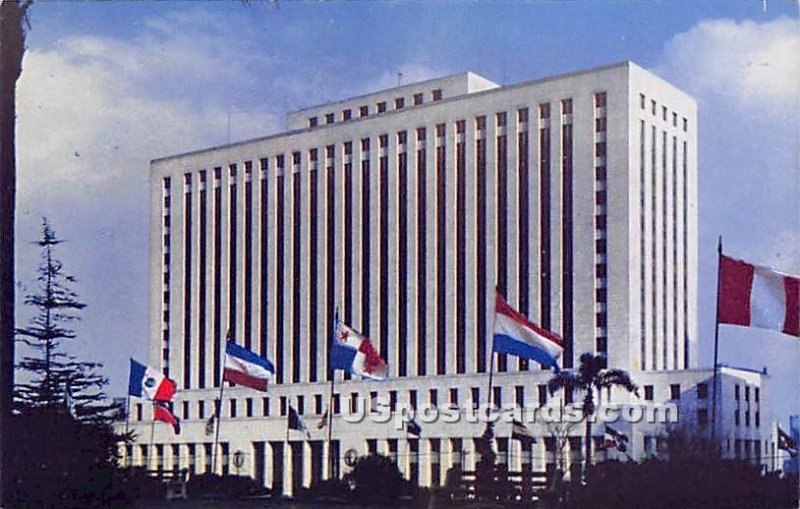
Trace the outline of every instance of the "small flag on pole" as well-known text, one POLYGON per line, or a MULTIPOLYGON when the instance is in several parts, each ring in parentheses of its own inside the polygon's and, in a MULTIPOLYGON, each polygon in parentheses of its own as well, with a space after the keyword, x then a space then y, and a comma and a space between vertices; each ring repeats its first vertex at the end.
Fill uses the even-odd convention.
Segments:
POLYGON ((291 429, 299 431, 304 432, 307 438, 310 439, 310 433, 304 421, 297 411, 291 406, 289 406, 288 425, 288 429, 292 430, 291 429))
POLYGON ((796 457, 798 454, 798 446, 794 439, 790 435, 784 431, 778 426, 777 428, 778 436, 778 448, 784 450, 788 452, 792 458, 796 457))
POLYGON ((214 434, 215 424, 216 415, 212 415, 206 422, 205 427, 205 434, 206 436, 210 436, 214 434))
POLYGON ((129 395, 140 398, 155 401, 170 401, 176 392, 176 383, 152 367, 146 366, 130 358, 129 395))
POLYGON ((559 370, 558 360, 563 351, 563 340, 557 335, 534 324, 525 316, 510 306, 499 293, 496 293, 495 314, 492 350, 497 353, 504 353, 522 358, 534 360, 545 366, 550 367, 557 371, 559 370))
POLYGON ((719 323, 776 330, 785 334, 800 337, 800 276, 782 273, 769 268, 755 265, 722 255, 720 259, 719 303, 718 318, 719 323))
POLYGON ((421 436, 422 430, 421 426, 413 419, 412 419, 406 423, 406 429, 409 434, 419 437, 421 436))
POLYGON ((333 339, 329 364, 330 368, 343 370, 364 378, 383 380, 388 378, 388 368, 385 362, 372 345, 367 337, 359 333, 344 323, 337 321, 333 339))
POLYGON ((270 361, 259 356, 253 352, 238 345, 232 341, 228 341, 226 345, 226 349, 223 376, 223 380, 243 386, 252 388, 261 391, 267 391, 268 382, 271 381, 275 374, 275 369, 273 365, 270 361))
POLYGON ((613 427, 607 425, 605 426, 604 443, 604 449, 614 448, 621 452, 626 452, 629 439, 627 435, 614 429, 613 427))
POLYGON ((317 429, 321 429, 325 428, 328 424, 329 411, 327 408, 324 413, 319 420, 316 425, 317 429))
POLYGON ((180 421, 172 412, 169 407, 168 403, 161 401, 153 401, 154 408, 154 420, 164 422, 172 425, 175 434, 180 435, 180 421))
POLYGON ((512 439, 521 441, 522 442, 537 443, 535 438, 527 427, 521 422, 515 419, 512 422, 512 439))

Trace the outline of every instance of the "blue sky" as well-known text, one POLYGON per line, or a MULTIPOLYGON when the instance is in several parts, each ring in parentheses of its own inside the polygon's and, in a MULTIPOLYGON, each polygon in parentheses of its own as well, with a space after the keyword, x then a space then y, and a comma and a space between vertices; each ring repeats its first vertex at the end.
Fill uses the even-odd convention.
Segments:
MULTIPOLYGON (((800 274, 800 58, 800 31, 797 2, 404 2, 254 2, 248 7, 234 0, 211 2, 36 2, 31 9, 28 48, 18 94, 19 192, 18 215, 18 274, 20 296, 31 287, 38 254, 29 241, 35 240, 41 215, 48 215, 57 231, 69 241, 60 248, 66 267, 80 280, 77 289, 87 304, 72 351, 106 364, 113 394, 124 394, 128 356, 146 359, 148 250, 148 163, 154 157, 282 131, 285 111, 392 86, 402 71, 405 83, 469 69, 500 83, 511 83, 626 60, 634 60, 697 97, 699 106, 700 258, 700 323, 701 365, 710 367, 713 335, 717 235, 724 235, 726 253, 800 274)), ((721 362, 756 369, 766 366, 773 375, 772 405, 780 416, 799 411, 800 341, 780 334, 724 327, 721 332, 721 362)))

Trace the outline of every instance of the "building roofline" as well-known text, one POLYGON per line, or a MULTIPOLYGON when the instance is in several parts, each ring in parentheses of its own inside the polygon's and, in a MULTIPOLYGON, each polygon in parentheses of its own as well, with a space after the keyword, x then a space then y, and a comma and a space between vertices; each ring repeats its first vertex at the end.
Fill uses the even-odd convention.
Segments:
MULTIPOLYGON (((649 74, 658 78, 655 74, 629 60, 625 60, 614 63, 520 82, 509 85, 501 85, 495 88, 475 92, 451 97, 447 97, 435 102, 430 102, 415 106, 414 109, 424 108, 498 92, 565 79, 577 76, 624 67, 635 67, 649 74)), ((150 161, 151 165, 171 160, 213 151, 220 150, 257 142, 261 142, 276 138, 298 134, 312 130, 320 130, 332 127, 338 127, 346 123, 355 122, 372 119, 384 115, 401 114, 412 110, 405 109, 401 110, 393 110, 363 118, 358 118, 336 123, 283 131, 269 135, 189 151, 155 158, 150 161)), ((471 74, 488 80, 489 79, 470 71, 457 73, 378 91, 297 110, 287 113, 293 114, 320 107, 326 104, 335 104, 377 94, 398 88, 427 83, 452 77, 471 74)), ((676 86, 659 78, 666 84, 679 90, 676 86)))
POLYGON ((471 71, 464 71, 436 77, 397 86, 380 89, 372 92, 368 92, 354 96, 334 100, 316 104, 298 109, 288 111, 285 115, 294 115, 299 114, 305 111, 316 109, 327 105, 353 101, 375 95, 385 94, 393 90, 415 86, 419 86, 443 80, 462 76, 469 77, 470 75, 479 77, 491 82, 491 80, 483 76, 471 71))

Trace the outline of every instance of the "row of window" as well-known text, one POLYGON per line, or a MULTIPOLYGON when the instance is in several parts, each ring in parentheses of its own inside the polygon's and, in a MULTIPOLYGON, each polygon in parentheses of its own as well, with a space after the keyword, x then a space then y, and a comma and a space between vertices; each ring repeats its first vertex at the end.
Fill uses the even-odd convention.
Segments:
MULTIPOLYGON (((273 410, 270 396, 265 396, 259 401, 251 397, 226 399, 222 412, 231 418, 246 417, 269 417, 273 410)), ((287 416, 289 404, 301 415, 308 414, 320 416, 327 412, 327 395, 315 394, 312 399, 302 395, 297 395, 291 400, 286 396, 278 396, 278 415, 287 416)), ((180 401, 179 414, 183 420, 196 419, 203 420, 214 414, 219 400, 210 401, 200 400, 195 402, 194 412, 190 401, 180 401)), ((367 396, 371 406, 384 396, 391 411, 396 411, 398 400, 398 391, 393 390, 383 394, 373 390, 368 393, 351 392, 347 396, 347 402, 350 413, 357 413, 360 397, 367 396)), ((427 403, 433 407, 446 402, 453 405, 460 405, 463 397, 467 391, 460 392, 458 388, 451 388, 446 393, 447 400, 440 400, 438 388, 427 390, 427 403)), ((526 403, 525 386, 519 385, 513 387, 513 404, 523 407, 526 403)), ((473 387, 468 390, 469 401, 473 408, 477 408, 486 402, 481 400, 481 388, 473 387)), ((541 384, 535 387, 538 406, 546 406, 548 399, 547 385, 541 384)), ((411 389, 407 393, 406 403, 414 409, 418 408, 420 391, 411 389)), ((503 388, 495 385, 492 392, 493 403, 498 406, 503 406, 503 388)), ((334 393, 332 400, 333 415, 341 415, 341 393, 334 393)), ((141 422, 144 418, 142 403, 137 403, 134 419, 141 422)))
MULTIPOLYGON (((487 320, 478 306, 487 300, 492 275, 488 274, 489 222, 498 217, 495 252, 498 256, 496 284, 505 293, 513 285, 518 287, 516 307, 567 338, 564 366, 571 366, 572 311, 572 99, 560 100, 562 154, 562 246, 551 246, 551 207, 549 206, 551 171, 549 118, 551 117, 551 103, 537 105, 541 128, 537 139, 529 140, 527 107, 514 112, 497 112, 494 116, 479 116, 474 119, 477 206, 477 277, 476 330, 466 331, 467 320, 461 315, 456 322, 463 328, 457 331, 455 345, 450 345, 446 328, 448 301, 446 271, 435 271, 439 291, 431 298, 426 295, 433 263, 427 259, 426 230, 431 226, 424 220, 433 214, 438 267, 446 264, 447 211, 455 198, 460 230, 455 239, 458 265, 455 285, 458 290, 456 313, 466 313, 467 239, 466 119, 452 124, 456 131, 457 188, 455 197, 449 195, 446 184, 446 124, 436 124, 434 141, 436 142, 435 172, 429 172, 426 139, 430 130, 420 126, 413 134, 418 141, 415 155, 405 153, 409 134, 406 130, 396 133, 398 152, 395 156, 400 194, 395 224, 388 224, 390 155, 386 154, 391 134, 383 134, 341 144, 344 191, 342 199, 347 204, 355 200, 357 169, 351 155, 361 148, 361 179, 378 179, 378 196, 372 196, 375 186, 360 185, 362 203, 377 202, 377 207, 343 207, 340 212, 327 204, 336 202, 336 145, 309 149, 260 159, 260 181, 250 182, 254 164, 250 160, 243 163, 245 179, 237 178, 237 164, 230 164, 228 212, 222 210, 220 181, 223 168, 214 168, 213 200, 206 203, 204 182, 206 170, 199 172, 199 198, 185 216, 199 218, 199 229, 186 222, 185 239, 199 235, 200 257, 197 278, 189 278, 191 268, 187 262, 185 286, 197 286, 199 311, 186 328, 196 327, 193 340, 184 345, 184 366, 200 363, 200 370, 184 369, 185 386, 190 387, 189 372, 196 373, 199 387, 204 387, 205 351, 208 334, 212 337, 214 384, 219 380, 220 346, 227 329, 236 340, 251 348, 252 329, 260 339, 260 352, 274 352, 278 382, 283 383, 284 375, 293 382, 301 381, 301 373, 309 373, 303 380, 314 382, 326 375, 319 370, 318 355, 325 355, 324 347, 301 348, 302 341, 317 342, 327 323, 332 322, 335 303, 333 272, 309 275, 309 293, 316 295, 320 290, 329 294, 326 304, 319 308, 317 299, 310 299, 310 307, 301 307, 301 296, 298 292, 289 294, 285 278, 277 278, 271 288, 266 274, 271 255, 267 255, 266 240, 272 238, 265 229, 276 227, 276 238, 286 238, 288 227, 295 239, 307 230, 309 243, 278 243, 274 247, 276 268, 288 263, 293 275, 303 272, 304 257, 311 257, 309 266, 313 272, 319 265, 315 260, 327 255, 327 267, 337 263, 333 247, 339 242, 342 245, 343 320, 378 340, 380 353, 390 360, 389 349, 398 348, 397 374, 425 375, 447 373, 446 359, 456 358, 453 372, 468 372, 467 360, 472 356, 466 351, 467 337, 475 337, 476 370, 482 372, 489 366, 486 341, 487 320), (541 171, 541 209, 539 241, 541 245, 541 305, 532 310, 528 264, 533 226, 529 224, 527 194, 532 171, 541 171), (398 308, 411 312, 408 306, 412 299, 403 293, 415 268, 418 283, 417 311, 420 317, 414 331, 410 331, 405 313, 390 317, 387 279, 395 273, 400 292, 398 308), (506 262, 509 256, 507 215, 511 200, 517 201, 519 231, 517 281, 510 281, 506 262), (494 143, 497 171, 496 211, 486 210, 488 143, 494 143), (551 277, 562 277, 560 324, 551 324, 551 277), (405 231, 409 218, 417 216, 417 267, 411 267, 404 254, 412 243, 405 231), (305 156, 312 171, 324 165, 325 175, 313 174, 304 192, 310 194, 310 210, 306 215, 298 204, 305 202, 300 180, 309 175, 300 171, 305 156), (493 119, 500 129, 516 116, 519 127, 515 141, 498 129, 494 140, 486 140, 487 120, 493 119), (205 263, 206 207, 212 207, 213 247, 208 254, 210 264, 205 263), (390 229, 397 228, 400 249, 393 268, 389 254, 390 229), (416 205, 405 194, 410 173, 415 171, 418 184, 416 205), (223 326, 222 277, 228 278, 228 328, 223 326), (267 317, 275 313, 275 348, 267 348, 267 317), (551 251, 563 253, 563 270, 550 276, 551 251), (417 342, 416 374, 411 360, 407 358, 406 342, 410 334, 417 342), (531 169, 528 159, 529 144, 539 142, 541 160, 531 169), (436 175, 436 200, 428 200, 426 190, 429 173, 436 175), (284 338, 288 338, 295 353, 289 366, 284 366, 284 338), (230 259, 244 256, 243 264, 227 264, 229 273, 220 275, 223 255, 230 259), (389 322, 396 319, 399 338, 396 345, 389 343, 389 322), (308 312, 310 326, 316 329, 301 337, 300 317, 308 312), (236 305, 244 306, 242 334, 236 334, 236 305), (292 320, 284 324, 283 311, 287 298, 293 307, 292 320), (518 195, 509 192, 510 172, 517 172, 518 195), (378 246, 370 247, 374 222, 380 221, 378 246), (227 256, 222 244, 223 213, 228 223, 227 256), (342 239, 334 239, 332 225, 343 219, 342 239), (268 186, 276 185, 277 202, 272 210, 267 202, 271 193, 268 186), (371 267, 371 248, 380 249, 379 267, 371 267), (370 323, 371 305, 380 308, 377 326, 370 323), (509 167, 511 146, 516 143, 517 157, 515 167, 509 167), (270 214, 260 213, 251 193, 261 193, 260 207, 270 214), (207 331, 204 316, 213 314, 212 330, 207 331), (236 200, 244 200, 243 213, 228 213, 237 209, 236 200), (261 262, 261 281, 254 280, 257 270, 252 264, 261 262), (256 299, 261 299, 260 316, 253 316, 256 299), (285 200, 284 186, 289 185, 294 198, 285 200), (328 194, 319 213, 319 192, 328 194), (360 270, 360 291, 351 291, 360 270), (255 229, 261 228, 261 243, 256 247, 255 229), (211 268, 212 285, 206 285, 207 266, 211 268), (361 237, 360 265, 355 239, 361 237), (378 286, 379 302, 369 301, 378 286), (431 320, 436 326, 433 335, 426 329, 431 320), (206 299, 206 287, 210 288, 214 299, 206 299), (284 173, 285 164, 291 164, 292 173, 284 173), (426 352, 435 351, 432 359, 427 359, 426 352), (241 238, 235 233, 241 227, 244 233, 241 238), (353 295, 361 295, 360 302, 354 302, 353 295), (306 357, 298 353, 306 350, 312 353, 306 357), (267 218, 276 217, 272 227, 267 218), (455 357, 447 349, 455 347, 455 357)), ((598 277, 606 278, 606 165, 597 165, 596 227, 602 238, 596 239, 598 277)), ((605 92, 594 94, 596 114, 605 115, 605 92)), ((606 333, 596 336, 597 351, 607 351, 606 333)), ((607 301, 605 284, 595 288, 599 305, 607 301)), ((606 129, 605 116, 595 119, 599 135, 606 129)), ((507 359, 499 359, 498 371, 507 371, 507 359)), ((604 141, 596 141, 601 156, 607 149, 604 141)), ((598 327, 606 327, 606 315, 597 319, 598 327)), ((519 369, 528 369, 527 363, 520 362, 519 369)), ((190 187, 184 198, 191 198, 190 187)))
MULTIPOLYGON (((595 241, 603 241, 595 252, 595 290, 606 289, 608 277, 607 262, 607 245, 605 241, 607 234, 607 145, 606 139, 607 127, 606 109, 607 105, 607 96, 605 92, 594 94, 595 117, 595 241)), ((607 355, 608 345, 608 309, 605 303, 606 295, 604 295, 604 301, 595 308, 595 350, 598 355, 607 355)))
MULTIPOLYGON (((332 124, 338 121, 347 121, 353 119, 357 111, 358 118, 364 118, 372 114, 379 114, 387 112, 390 105, 395 110, 401 110, 407 106, 407 97, 397 97, 391 103, 387 101, 379 101, 374 106, 366 105, 361 105, 355 110, 351 108, 344 109, 339 113, 330 112, 323 115, 322 118, 325 124, 332 124)), ((425 103, 425 93, 414 93, 409 104, 416 106, 425 103)), ((430 101, 438 101, 443 98, 442 89, 436 89, 431 91, 430 96, 430 101)), ((319 116, 308 117, 308 125, 310 128, 317 127, 320 122, 319 116)))
POLYGON ((162 316, 161 339, 161 362, 162 372, 169 378, 170 342, 169 315, 170 289, 171 237, 170 227, 171 223, 171 177, 164 177, 162 182, 163 206, 162 233, 162 250, 163 254, 162 277, 162 316))
MULTIPOLYGON (((669 122, 670 114, 669 108, 665 105, 661 105, 661 120, 664 122, 669 122)), ((650 111, 653 116, 658 116, 658 107, 656 99, 650 99, 650 111)), ((639 96, 640 109, 645 110, 647 109, 647 100, 644 93, 640 93, 639 96)), ((673 127, 678 128, 679 116, 677 112, 673 111, 671 113, 671 122, 673 127)), ((682 121, 681 126, 683 132, 688 132, 688 119, 685 117, 681 117, 682 121)))

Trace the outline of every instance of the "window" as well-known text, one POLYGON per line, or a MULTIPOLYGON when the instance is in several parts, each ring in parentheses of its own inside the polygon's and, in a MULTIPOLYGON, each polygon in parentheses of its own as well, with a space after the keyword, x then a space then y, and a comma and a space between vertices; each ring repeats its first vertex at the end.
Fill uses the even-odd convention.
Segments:
POLYGON ((547 387, 546 385, 539 385, 537 386, 538 392, 538 403, 540 407, 546 405, 547 403, 548 396, 547 387))
POLYGON ((493 402, 497 407, 501 407, 502 405, 502 388, 498 386, 497 387, 493 387, 493 392, 492 396, 493 402))
POLYGON ((389 403, 390 411, 394 412, 395 410, 396 412, 397 400, 397 391, 393 390, 389 392, 389 403))
POLYGON ((737 408, 737 410, 735 410, 734 415, 735 425, 738 426, 740 425, 740 412, 737 408))
POLYGON ((600 132, 606 132, 607 126, 607 121, 606 117, 595 118, 595 131, 599 133, 600 132))
POLYGON ((676 112, 673 112, 672 115, 672 121, 673 127, 677 127, 678 123, 678 116, 676 112))
POLYGON ((339 415, 340 413, 340 395, 338 394, 334 394, 332 399, 333 413, 335 415, 339 415))
POLYGON ((565 115, 571 115, 572 113, 572 100, 570 99, 563 99, 561 102, 562 110, 562 114, 565 115))
POLYGON ((301 415, 305 413, 304 404, 304 396, 302 395, 298 395, 297 398, 297 407, 296 409, 299 415, 300 413, 301 415))
POLYGON ((550 117, 550 105, 549 103, 539 104, 539 118, 542 119, 549 119, 550 117))
POLYGON ((708 384, 706 383, 699 383, 697 386, 697 398, 700 399, 707 399, 708 397, 708 384))
POLYGON ((598 353, 602 353, 607 352, 608 347, 607 346, 607 337, 602 336, 598 336, 596 339, 596 350, 598 353))
POLYGON ((435 101, 441 100, 443 96, 442 91, 441 89, 436 89, 432 91, 432 100, 435 101))
POLYGON ((454 405, 458 405, 458 389, 456 388, 451 388, 449 392, 450 398, 450 403, 454 405))
POLYGON ((232 398, 231 400, 230 398, 229 411, 229 415, 232 419, 237 417, 237 400, 232 398))
POLYGON ((667 121, 668 110, 666 106, 662 106, 662 119, 663 121, 667 121))
POLYGON ((646 100, 645 95, 640 93, 639 96, 640 109, 643 109, 643 111, 646 107, 646 100))
POLYGON ((429 401, 430 405, 437 406, 438 404, 438 393, 436 389, 430 389, 429 394, 429 401))
POLYGON ((342 111, 342 119, 343 121, 350 120, 352 117, 352 113, 351 109, 346 109, 342 111))
POLYGON ((471 390, 471 399, 472 407, 473 409, 477 409, 479 407, 480 403, 480 389, 477 387, 472 387, 471 390))
POLYGON ((334 122, 334 115, 333 113, 329 113, 325 115, 325 120, 326 124, 330 124, 334 122))
POLYGON ((253 399, 251 398, 246 398, 246 416, 249 417, 253 417, 253 399))
POLYGON ((182 404, 182 419, 189 419, 189 402, 187 401, 183 401, 182 404))
POLYGON ((262 415, 266 417, 270 416, 270 402, 269 397, 263 397, 262 400, 262 415))
POLYGON ((528 108, 522 108, 517 111, 518 117, 518 122, 521 123, 527 123, 529 118, 529 113, 528 108))
POLYGON ((744 397, 745 401, 750 401, 750 388, 749 386, 745 386, 744 397))
POLYGON ((370 151, 370 138, 365 138, 361 140, 361 149, 362 153, 365 153, 370 151))
POLYGON ((414 105, 418 105, 423 104, 424 98, 423 100, 423 95, 422 93, 418 93, 413 95, 413 103, 414 105))
POLYGON ((754 415, 755 427, 760 427, 760 412, 758 411, 756 411, 754 415))
POLYGON ((379 137, 379 144, 380 148, 386 148, 388 145, 388 135, 386 134, 381 134, 379 137))
POLYGON ((503 127, 507 125, 507 113, 505 112, 498 112, 496 116, 496 120, 498 128, 499 127, 503 127))
POLYGON ((402 97, 395 99, 394 104, 395 109, 403 109, 405 106, 405 99, 402 97))
POLYGON ((671 384, 670 387, 670 399, 673 400, 679 400, 681 396, 680 391, 680 384, 671 384))
POLYGON ((205 402, 203 401, 198 401, 197 403, 198 417, 200 419, 204 419, 205 417, 205 402))
POLYGON ((377 103, 377 111, 378 113, 382 113, 385 112, 387 107, 386 102, 381 102, 377 103))
POLYGON ((755 387, 754 390, 754 398, 755 402, 759 402, 760 400, 760 389, 757 387, 755 387))
POLYGON ((606 92, 599 92, 594 95, 595 102, 595 108, 605 108, 606 106, 607 96, 606 92))
POLYGON ((308 126, 312 128, 317 126, 318 124, 318 118, 316 117, 310 117, 308 120, 308 126))
POLYGON ((366 117, 369 115, 369 107, 365 105, 359 107, 359 115, 361 118, 366 117))
POLYGON ((657 113, 657 107, 656 102, 655 100, 651 100, 651 111, 652 115, 656 115, 657 113))
POLYGON ((524 407, 525 403, 525 395, 524 386, 519 385, 515 387, 515 404, 520 407, 524 407))
POLYGON ((280 399, 280 415, 282 416, 286 416, 287 414, 287 400, 286 396, 281 396, 280 399))
POLYGON ((734 388, 734 396, 735 400, 739 400, 740 398, 740 387, 737 383, 734 388))
POLYGON ((357 406, 358 402, 358 393, 353 391, 350 395, 349 404, 349 410, 351 414, 356 414, 358 410, 357 406))
POLYGON ((654 393, 653 386, 651 385, 645 385, 644 388, 644 399, 647 401, 653 401, 654 399, 654 393))
POLYGON ((708 409, 704 408, 699 408, 697 411, 697 421, 699 425, 704 425, 708 424, 708 409))
POLYGON ((409 404, 412 409, 416 410, 417 408, 417 391, 415 390, 410 390, 409 393, 409 404))
POLYGON ((322 415, 323 413, 323 406, 322 395, 317 393, 314 397, 314 413, 317 415, 322 415))
POLYGON ((688 121, 685 117, 681 120, 683 120, 683 130, 685 133, 688 129, 688 121))

